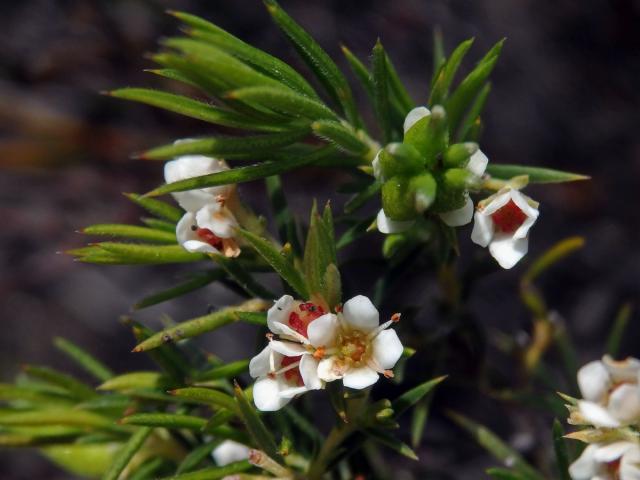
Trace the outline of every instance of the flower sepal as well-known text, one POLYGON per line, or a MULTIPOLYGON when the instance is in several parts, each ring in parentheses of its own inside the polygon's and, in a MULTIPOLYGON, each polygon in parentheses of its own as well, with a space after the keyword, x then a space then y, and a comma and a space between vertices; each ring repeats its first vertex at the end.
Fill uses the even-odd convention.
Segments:
POLYGON ((443 160, 443 165, 448 168, 453 168, 462 167, 466 165, 473 154, 477 152, 479 148, 477 143, 473 142, 464 142, 450 145, 448 149, 444 151, 443 160))

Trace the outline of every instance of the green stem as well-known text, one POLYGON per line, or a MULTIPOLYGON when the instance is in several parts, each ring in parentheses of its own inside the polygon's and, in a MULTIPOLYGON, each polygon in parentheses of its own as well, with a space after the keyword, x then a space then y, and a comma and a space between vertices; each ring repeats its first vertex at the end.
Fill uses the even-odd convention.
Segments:
POLYGON ((318 480, 322 479, 325 473, 332 456, 340 445, 344 441, 356 430, 356 425, 353 423, 341 423, 333 428, 326 439, 320 451, 317 456, 312 462, 307 473, 307 478, 310 480, 318 480))

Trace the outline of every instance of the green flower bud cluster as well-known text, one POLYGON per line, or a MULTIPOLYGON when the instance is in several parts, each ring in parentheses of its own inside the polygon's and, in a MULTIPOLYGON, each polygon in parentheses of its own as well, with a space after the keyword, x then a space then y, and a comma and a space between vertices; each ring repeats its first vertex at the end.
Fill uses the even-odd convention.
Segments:
POLYGON ((430 112, 422 106, 409 113, 408 119, 417 112, 422 117, 406 129, 402 143, 390 143, 381 150, 374 161, 374 172, 382 184, 382 204, 385 215, 395 221, 406 221, 414 219, 428 210, 438 214, 460 208, 464 205, 467 191, 476 178, 465 167, 470 158, 478 149, 477 144, 468 142, 449 144, 449 130, 446 113, 443 107, 438 105, 430 112))

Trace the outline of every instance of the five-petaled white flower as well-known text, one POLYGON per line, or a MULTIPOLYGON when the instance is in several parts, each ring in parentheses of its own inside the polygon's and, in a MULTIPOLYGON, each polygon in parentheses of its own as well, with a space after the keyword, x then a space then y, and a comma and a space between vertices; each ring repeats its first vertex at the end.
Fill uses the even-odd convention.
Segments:
POLYGON ((231 463, 246 460, 249 456, 250 449, 247 446, 232 440, 225 440, 214 448, 211 454, 215 462, 219 466, 225 466, 231 463))
POLYGON ((539 216, 538 204, 510 186, 505 188, 483 201, 478 205, 471 237, 472 241, 483 247, 488 247, 491 254, 503 268, 508 269, 513 267, 528 251, 528 232, 539 216))
POLYGON ((578 402, 578 410, 584 421, 597 427, 614 428, 640 421, 640 388, 639 384, 640 368, 640 360, 633 358, 628 358, 622 361, 614 361, 610 356, 604 356, 602 361, 592 361, 581 368, 578 372, 578 383, 583 399, 578 402))
MULTIPOLYGON (((239 226, 235 217, 227 205, 227 201, 235 192, 235 185, 218 186, 173 193, 174 198, 186 212, 175 228, 178 241, 188 252, 221 253, 228 257, 238 256, 240 252, 238 245, 234 238, 235 234, 235 228, 239 226)), ((223 171, 229 168, 223 160, 199 155, 186 155, 166 163, 164 172, 167 183, 223 171)))
POLYGON ((569 474, 573 480, 640 480, 640 448, 638 444, 626 441, 619 441, 607 444, 591 444, 587 446, 581 455, 569 468, 569 474))

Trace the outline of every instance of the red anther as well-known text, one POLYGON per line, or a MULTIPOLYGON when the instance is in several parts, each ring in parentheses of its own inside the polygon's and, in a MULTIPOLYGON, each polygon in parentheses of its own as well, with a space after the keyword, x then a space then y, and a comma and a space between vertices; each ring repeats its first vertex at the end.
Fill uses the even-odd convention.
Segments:
POLYGON ((392 370, 385 370, 384 369, 383 374, 386 378, 393 378, 394 376, 394 374, 392 370))
POLYGON ((396 323, 400 321, 401 317, 401 313, 394 313, 390 318, 392 322, 396 323))
POLYGON ((313 357, 318 360, 320 360, 323 358, 324 358, 326 351, 325 347, 318 347, 313 354, 313 357))
POLYGON ((618 476, 620 469, 621 458, 618 458, 618 459, 608 462, 605 463, 605 467, 608 473, 611 474, 612 478, 618 478, 618 476))
POLYGON ((522 225, 527 218, 527 215, 517 206, 513 200, 510 201, 491 215, 496 231, 507 233, 513 233, 522 225))
MULTIPOLYGON (((303 386, 304 384, 300 371, 298 367, 286 371, 284 374, 285 378, 290 381, 295 381, 298 386, 303 386)), ((281 365, 283 368, 287 366, 300 361, 301 355, 296 357, 284 357, 282 360, 281 365)))
POLYGON ((343 306, 342 308, 342 304, 339 304, 335 306, 335 310, 337 314, 338 313, 342 312, 343 306))
POLYGON ((196 231, 197 236, 203 241, 207 243, 216 249, 220 251, 223 247, 223 243, 222 239, 214 234, 211 230, 204 228, 197 228, 196 231))

